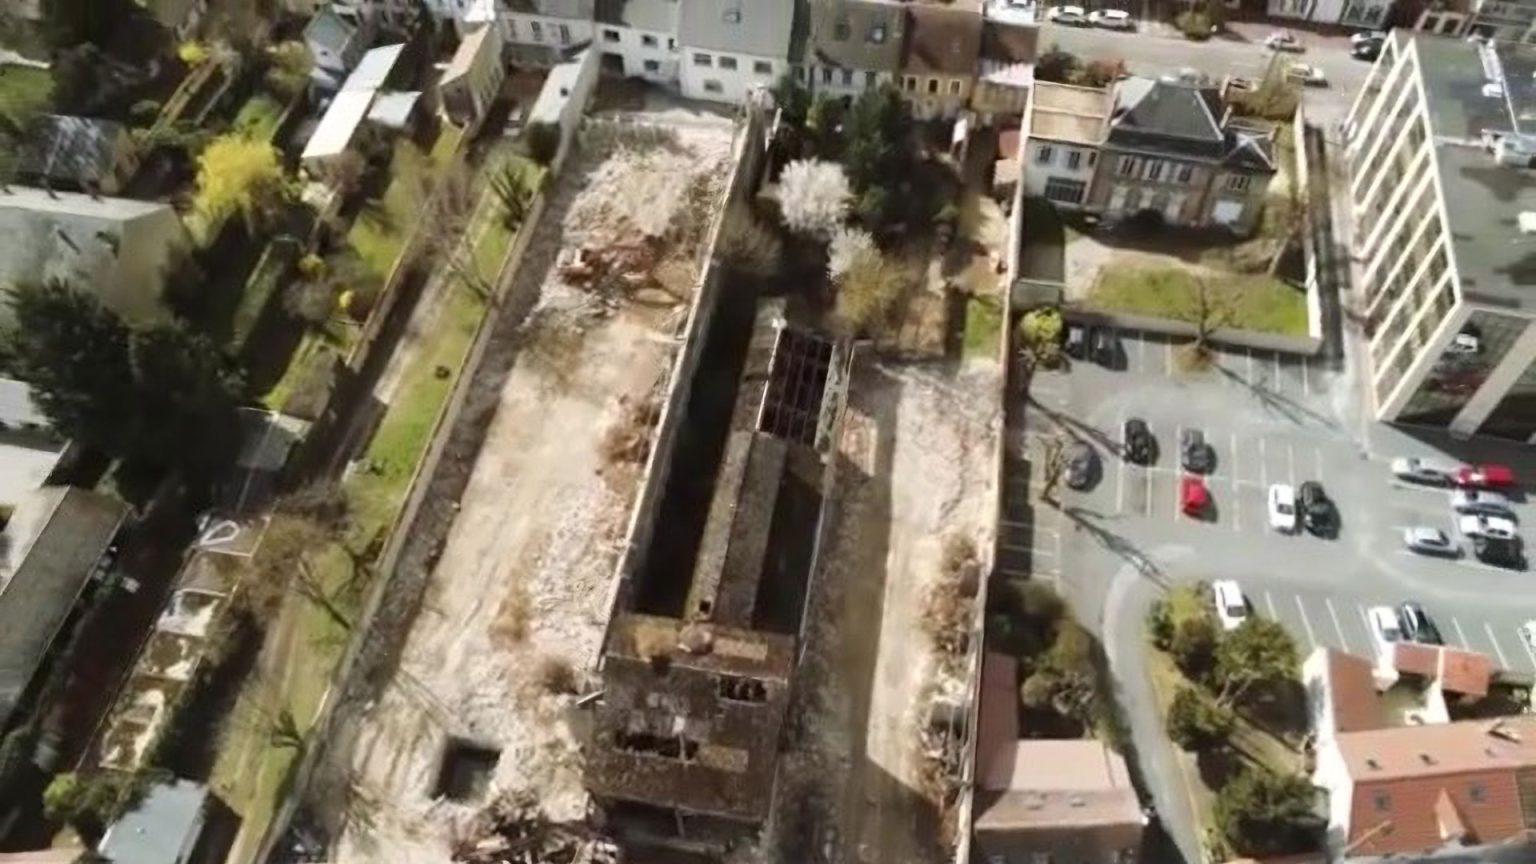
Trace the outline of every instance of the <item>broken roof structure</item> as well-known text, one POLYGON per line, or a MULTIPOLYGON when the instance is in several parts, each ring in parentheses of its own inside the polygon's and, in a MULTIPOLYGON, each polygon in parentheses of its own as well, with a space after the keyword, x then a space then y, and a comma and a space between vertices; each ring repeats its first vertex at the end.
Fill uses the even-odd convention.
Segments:
POLYGON ((826 465, 822 448, 840 400, 827 394, 840 348, 788 322, 783 299, 759 305, 694 563, 671 616, 656 614, 635 598, 620 602, 604 649, 602 698, 596 707, 593 741, 586 751, 586 782, 604 804, 670 808, 679 821, 738 828, 762 824, 771 811, 780 735, 788 707, 805 593, 813 566, 809 550, 820 514, 826 465))

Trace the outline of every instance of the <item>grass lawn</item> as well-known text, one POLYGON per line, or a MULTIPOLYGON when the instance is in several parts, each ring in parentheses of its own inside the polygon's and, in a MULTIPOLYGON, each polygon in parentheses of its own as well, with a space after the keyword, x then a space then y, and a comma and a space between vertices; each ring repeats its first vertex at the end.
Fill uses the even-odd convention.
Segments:
POLYGON ((265 92, 256 92, 241 108, 234 119, 232 125, 234 129, 243 131, 249 138, 265 141, 270 141, 275 133, 284 107, 274 98, 265 92))
POLYGON ((0 113, 10 117, 25 116, 48 108, 53 84, 49 71, 20 66, 0 66, 0 113))
POLYGON ((997 297, 971 295, 966 298, 963 338, 963 356, 994 358, 998 356, 1003 314, 1002 304, 997 297))
MULTIPOLYGON (((1105 267, 1090 294, 1089 303, 1100 308, 1193 322, 1195 316, 1197 284, 1191 272, 1178 267, 1135 263, 1116 263, 1105 267)), ((1305 336, 1308 324, 1304 292, 1269 276, 1223 273, 1209 273, 1206 282, 1213 304, 1227 310, 1227 325, 1235 328, 1305 336)))
POLYGON ((431 151, 426 153, 408 139, 397 140, 390 168, 392 176, 382 196, 366 204, 348 233, 348 242, 375 274, 386 279, 392 271, 412 227, 419 221, 423 183, 452 158, 462 134, 458 128, 446 124, 431 151))

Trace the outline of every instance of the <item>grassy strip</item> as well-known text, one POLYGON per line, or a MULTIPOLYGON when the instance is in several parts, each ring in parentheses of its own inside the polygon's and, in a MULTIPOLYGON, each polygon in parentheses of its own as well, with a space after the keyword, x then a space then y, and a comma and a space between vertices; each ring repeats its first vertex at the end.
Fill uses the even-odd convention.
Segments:
POLYGON ((275 98, 263 92, 258 92, 244 103, 232 122, 232 128, 255 140, 270 142, 275 134, 284 108, 275 98))
POLYGON ((964 357, 982 357, 995 359, 998 355, 1002 328, 1002 304, 996 297, 971 295, 966 299, 962 351, 964 357))
POLYGON ((0 113, 8 117, 24 118, 49 107, 53 86, 49 71, 23 66, 0 66, 0 113))
MULTIPOLYGON (((1193 274, 1179 267, 1136 264, 1120 264, 1106 267, 1090 293, 1090 304, 1099 308, 1192 322, 1196 319, 1197 282, 1193 274)), ((1285 283, 1267 276, 1223 273, 1207 275, 1207 289, 1211 292, 1212 304, 1227 313, 1226 325, 1236 328, 1304 336, 1307 332, 1307 313, 1304 293, 1285 283)))

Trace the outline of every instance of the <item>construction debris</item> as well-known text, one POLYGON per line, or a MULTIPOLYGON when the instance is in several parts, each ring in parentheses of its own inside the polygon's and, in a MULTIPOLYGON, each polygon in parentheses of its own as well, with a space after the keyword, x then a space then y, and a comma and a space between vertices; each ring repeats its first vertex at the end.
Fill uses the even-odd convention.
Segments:
POLYGON ((474 817, 467 827, 465 836, 454 842, 453 861, 463 864, 620 864, 622 858, 617 845, 585 822, 553 822, 541 812, 535 795, 529 792, 503 794, 474 817))

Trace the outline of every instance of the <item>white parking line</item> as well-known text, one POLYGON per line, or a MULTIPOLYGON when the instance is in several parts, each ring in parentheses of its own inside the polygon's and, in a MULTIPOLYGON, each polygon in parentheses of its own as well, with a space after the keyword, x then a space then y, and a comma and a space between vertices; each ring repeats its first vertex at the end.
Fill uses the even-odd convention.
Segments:
POLYGON ((1146 479, 1146 494, 1144 498, 1146 511, 1143 515, 1150 515, 1152 506, 1154 490, 1153 477, 1153 471, 1149 469, 1144 471, 1146 479))
POLYGON ((1309 360, 1304 354, 1302 357, 1302 373, 1304 395, 1310 397, 1311 393, 1309 377, 1309 360))
POLYGON ((1269 591, 1265 589, 1264 593, 1266 604, 1269 614, 1270 620, 1279 621, 1279 617, 1276 610, 1275 604, 1269 591))
POLYGON ((1163 343, 1165 346, 1165 375, 1172 378, 1174 369, 1172 340, 1169 339, 1163 343))
POLYGON ((1266 447, 1265 438, 1261 436, 1259 439, 1260 461, 1261 471, 1260 488, 1268 488, 1267 475, 1266 447))
POLYGON ((1240 476, 1238 457, 1238 437, 1235 432, 1230 435, 1231 445, 1231 472, 1235 482, 1240 476))
MULTIPOLYGON (((1362 622, 1368 635, 1375 636, 1369 617, 1367 615, 1364 607, 1356 604, 1357 611, 1359 612, 1362 622)), ((1373 656, 1377 656, 1380 654, 1379 641, 1379 637, 1371 640, 1369 647, 1373 656)))
POLYGON ((1508 661, 1502 649, 1490 624, 1485 621, 1484 626, 1487 633, 1499 658, 1500 662, 1501 668, 1506 670, 1510 668, 1508 661))
POLYGON ((1453 616, 1451 620, 1456 631, 1461 648, 1465 650, 1470 650, 1470 643, 1466 636, 1457 618, 1453 616))
POLYGON ((1532 647, 1522 635, 1516 640, 1525 651, 1531 661, 1533 668, 1536 668, 1536 652, 1533 652, 1532 647))
POLYGON ((1352 651, 1350 644, 1345 636, 1335 609, 1331 601, 1331 598, 1325 597, 1324 602, 1340 640, 1341 645, 1345 651, 1352 651))
POLYGON ((1288 483, 1294 487, 1295 483, 1294 447, 1289 443, 1287 443, 1287 475, 1288 483))
POLYGON ((1299 595, 1294 597, 1305 630, 1311 647, 1316 647, 1317 640, 1304 606, 1299 595))
POLYGON ((1276 390, 1281 389, 1281 363, 1279 353, 1273 354, 1274 364, 1274 385, 1276 390))
POLYGON ((1321 482, 1324 478, 1324 473, 1320 448, 1314 446, 1313 450, 1314 462, 1315 478, 1321 482))
POLYGON ((1245 351, 1247 363, 1247 373, 1246 378, 1251 383, 1254 378, 1254 373, 1253 356, 1251 348, 1245 347, 1245 351))

